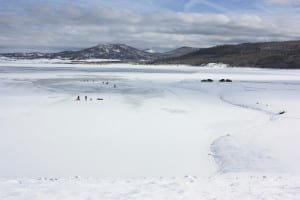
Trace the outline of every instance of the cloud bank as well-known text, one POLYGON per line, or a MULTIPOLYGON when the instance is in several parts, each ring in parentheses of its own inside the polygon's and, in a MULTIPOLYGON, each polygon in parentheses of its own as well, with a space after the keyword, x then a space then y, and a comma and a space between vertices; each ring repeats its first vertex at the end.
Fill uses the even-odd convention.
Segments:
MULTIPOLYGON (((191 1, 184 5, 183 11, 161 10, 146 13, 142 13, 127 9, 101 6, 85 7, 78 4, 58 4, 44 3, 24 4, 20 13, 12 10, 5 11, 1 10, 0 15, 0 52, 15 51, 55 51, 69 49, 75 49, 92 46, 101 43, 125 43, 142 49, 153 48, 163 50, 183 46, 206 47, 221 44, 247 42, 282 40, 293 40, 300 39, 300 29, 298 26, 300 19, 299 15, 292 13, 285 13, 285 16, 281 16, 263 13, 247 13, 229 12, 224 8, 226 12, 214 13, 208 13, 187 12, 188 9, 200 1, 191 1)), ((291 2, 293 1, 273 0, 267 0, 277 2, 291 2)), ((206 0, 201 2, 210 2, 206 0)), ((222 9, 219 5, 218 9, 222 9)))

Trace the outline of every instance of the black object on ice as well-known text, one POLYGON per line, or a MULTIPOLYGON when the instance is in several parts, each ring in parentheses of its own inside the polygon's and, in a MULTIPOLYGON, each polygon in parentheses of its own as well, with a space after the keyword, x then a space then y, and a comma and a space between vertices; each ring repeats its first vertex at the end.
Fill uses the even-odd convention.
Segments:
POLYGON ((105 100, 102 98, 97 98, 97 100, 101 101, 105 100))
POLYGON ((201 82, 213 82, 213 80, 211 79, 205 79, 201 80, 201 82))
POLYGON ((232 80, 230 79, 220 79, 219 82, 232 82, 232 80))
POLYGON ((87 101, 88 97, 86 95, 85 97, 85 101, 87 101))
POLYGON ((80 101, 80 96, 77 96, 76 101, 80 101))
POLYGON ((277 114, 282 115, 286 113, 285 111, 282 111, 277 114))
POLYGON ((114 88, 116 88, 116 84, 114 84, 114 88))

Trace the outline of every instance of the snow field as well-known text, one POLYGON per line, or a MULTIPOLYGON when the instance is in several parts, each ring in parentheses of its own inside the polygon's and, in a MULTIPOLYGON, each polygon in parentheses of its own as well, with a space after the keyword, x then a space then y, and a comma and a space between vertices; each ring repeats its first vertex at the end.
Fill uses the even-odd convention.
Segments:
POLYGON ((0 178, 0 199, 142 199, 163 199, 171 197, 175 199, 270 199, 299 199, 299 182, 300 156, 298 152, 300 127, 299 123, 300 115, 299 104, 300 70, 243 69, 220 66, 198 68, 183 66, 141 66, 125 64, 115 64, 94 66, 86 65, 26 63, 0 63, 0 163, 0 178), (220 78, 230 78, 234 83, 218 83, 220 78), (201 79, 214 78, 214 83, 201 83, 201 79), (58 177, 58 180, 52 179, 31 179, 35 177, 58 177), (79 94, 82 101, 74 101, 79 94), (84 178, 70 178, 79 175, 84 178), (88 101, 84 100, 83 96, 88 96, 88 101), (104 98, 97 102, 96 98, 104 98), (278 115, 282 111, 286 112, 282 115, 278 115), (102 84, 108 80, 108 85, 102 84))

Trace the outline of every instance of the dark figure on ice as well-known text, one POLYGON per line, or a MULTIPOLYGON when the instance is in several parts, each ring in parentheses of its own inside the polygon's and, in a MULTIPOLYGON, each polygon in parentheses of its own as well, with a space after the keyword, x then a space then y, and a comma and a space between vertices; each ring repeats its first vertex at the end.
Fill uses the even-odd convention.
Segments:
POLYGON ((85 101, 87 101, 88 97, 86 95, 85 97, 85 101))
POLYGON ((282 115, 286 113, 285 111, 282 111, 277 114, 282 115))
POLYGON ((116 84, 114 84, 114 88, 116 88, 116 84))
POLYGON ((80 96, 77 96, 76 101, 80 101, 80 96))
POLYGON ((201 80, 201 82, 213 82, 213 80, 211 79, 205 79, 201 80))

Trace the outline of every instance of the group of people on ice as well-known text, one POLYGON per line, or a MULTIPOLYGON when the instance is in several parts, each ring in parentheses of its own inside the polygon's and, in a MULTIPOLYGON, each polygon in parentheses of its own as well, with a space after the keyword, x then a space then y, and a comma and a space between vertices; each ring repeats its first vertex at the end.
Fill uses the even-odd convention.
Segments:
MULTIPOLYGON (((76 99, 76 101, 81 101, 81 97, 78 95, 76 99)), ((102 83, 106 85, 110 84, 109 83, 108 81, 103 81, 102 83)), ((88 101, 88 96, 84 96, 84 100, 87 101, 88 101)), ((102 101, 105 99, 101 98, 97 98, 98 101, 102 101)), ((116 84, 113 84, 113 88, 117 88, 116 84)), ((92 99, 94 98, 89 98, 90 101, 94 100, 92 99)), ((84 82, 88 82, 88 80, 84 80, 84 82)), ((94 83, 94 80, 93 81, 94 83)))
MULTIPOLYGON (((81 101, 81 100, 80 96, 77 96, 76 101, 81 101)), ((102 98, 96 98, 96 100, 101 101, 105 100, 102 98)), ((84 100, 87 101, 88 101, 88 96, 84 96, 84 100)), ((94 98, 89 98, 90 101, 94 100, 92 99, 94 98)))

